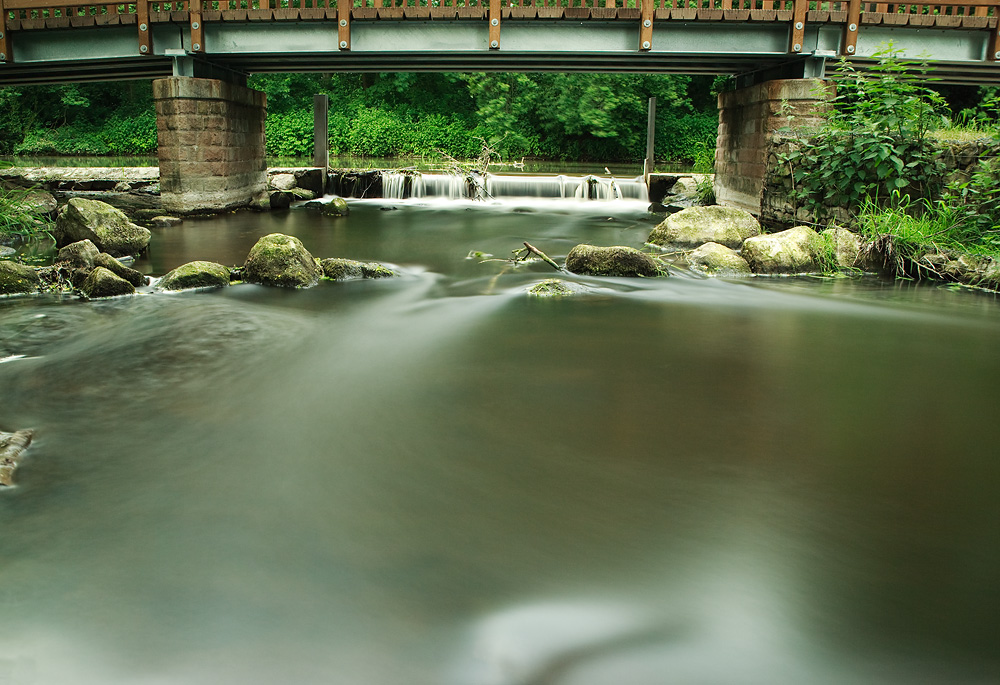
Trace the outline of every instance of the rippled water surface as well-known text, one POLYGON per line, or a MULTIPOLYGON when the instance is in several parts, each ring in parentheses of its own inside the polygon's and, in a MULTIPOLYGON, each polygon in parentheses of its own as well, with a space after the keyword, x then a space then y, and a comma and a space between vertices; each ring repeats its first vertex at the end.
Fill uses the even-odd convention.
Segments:
POLYGON ((156 275, 193 258, 240 264, 257 237, 275 230, 299 236, 314 255, 380 260, 399 266, 401 279, 322 284, 304 292, 243 285, 219 291, 84 302, 47 297, 0 300, 0 360, 0 411, 0 429, 37 428, 16 488, 0 493, 0 683, 336 683, 367 685, 537 685, 811 683, 991 683, 1000 681, 1000 423, 998 419, 1000 302, 986 293, 851 279, 702 280, 681 274, 654 281, 567 276, 588 289, 574 298, 532 299, 523 291, 553 273, 541 262, 517 269, 465 258, 473 249, 505 257, 525 239, 559 260, 577 243, 640 245, 651 227, 640 204, 422 205, 357 202, 346 220, 299 213, 239 214, 158 230, 142 269, 156 275))

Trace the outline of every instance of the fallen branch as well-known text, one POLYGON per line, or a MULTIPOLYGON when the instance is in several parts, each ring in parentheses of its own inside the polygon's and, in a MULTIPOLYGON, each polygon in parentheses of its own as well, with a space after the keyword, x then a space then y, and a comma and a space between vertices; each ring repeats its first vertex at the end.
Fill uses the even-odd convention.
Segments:
POLYGON ((524 246, 532 253, 539 257, 558 271, 562 271, 561 267, 553 260, 541 251, 527 242, 523 242, 524 246))

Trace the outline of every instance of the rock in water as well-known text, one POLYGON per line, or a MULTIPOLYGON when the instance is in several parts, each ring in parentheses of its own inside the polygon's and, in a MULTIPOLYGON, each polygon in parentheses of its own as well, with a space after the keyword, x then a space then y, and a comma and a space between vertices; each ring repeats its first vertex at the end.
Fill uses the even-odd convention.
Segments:
POLYGON ((746 239, 760 234, 760 223, 748 212, 738 209, 713 205, 702 207, 690 207, 669 216, 653 229, 647 241, 652 244, 680 249, 695 247, 710 242, 714 242, 733 249, 739 248, 746 239))
POLYGON ((104 267, 119 277, 127 281, 134 287, 140 287, 148 284, 148 278, 138 271, 126 266, 107 253, 100 253, 94 260, 94 265, 104 267))
POLYGON ((859 257, 861 242, 857 235, 842 227, 832 227, 821 232, 820 234, 832 248, 837 266, 844 268, 851 268, 856 266, 859 257))
POLYGON ((93 299, 135 294, 135 289, 132 284, 116 275, 105 267, 97 266, 87 277, 79 288, 86 297, 93 299))
POLYGON ((71 243, 61 248, 58 252, 55 263, 59 265, 65 265, 71 268, 93 269, 94 261, 100 252, 93 242, 88 239, 71 243))
POLYGON ((98 249, 115 257, 140 254, 147 247, 151 236, 149 230, 132 223, 124 213, 108 204, 103 202, 81 198, 72 198, 60 211, 56 221, 54 236, 58 245, 65 245, 82 240, 91 240, 98 249))
POLYGON ((325 277, 332 280, 347 280, 365 278, 383 278, 396 276, 395 272, 381 264, 374 262, 363 262, 339 258, 327 258, 320 261, 325 277))
POLYGON ((181 218, 172 216, 162 215, 152 217, 148 222, 151 227, 160 228, 167 228, 179 225, 184 222, 181 218))
POLYGON ((0 260, 0 294, 19 294, 35 292, 41 286, 41 280, 36 270, 28 266, 5 260, 0 260))
POLYGON ((157 285, 157 289, 173 291, 194 288, 221 287, 230 285, 230 272, 229 268, 220 264, 206 261, 194 261, 178 267, 166 274, 157 285))
POLYGON ((13 486, 13 478, 22 454, 32 441, 34 431, 30 430, 22 430, 11 433, 0 432, 0 486, 13 486))
POLYGON ((296 187, 297 182, 294 174, 287 173, 275 174, 270 179, 270 186, 275 189, 283 191, 286 191, 296 187))
POLYGON ((528 288, 527 293, 537 297, 555 297, 571 295, 577 292, 564 281, 560 279, 547 279, 528 288))
POLYGON ((600 247, 584 244, 575 246, 566 257, 566 269, 574 273, 600 276, 649 277, 665 275, 651 256, 631 247, 622 246, 600 247))
POLYGON ((697 248, 688 255, 688 262, 692 269, 712 276, 749 276, 753 274, 747 262, 733 250, 717 243, 710 242, 704 244, 697 248))
POLYGON ((243 278, 246 282, 279 287, 309 287, 316 284, 323 273, 321 266, 296 237, 275 233, 263 237, 252 248, 242 270, 243 278))
POLYGON ((748 238, 743 245, 742 255, 756 274, 789 274, 815 272, 821 269, 820 254, 823 248, 823 241, 814 230, 806 226, 800 226, 776 233, 748 238))

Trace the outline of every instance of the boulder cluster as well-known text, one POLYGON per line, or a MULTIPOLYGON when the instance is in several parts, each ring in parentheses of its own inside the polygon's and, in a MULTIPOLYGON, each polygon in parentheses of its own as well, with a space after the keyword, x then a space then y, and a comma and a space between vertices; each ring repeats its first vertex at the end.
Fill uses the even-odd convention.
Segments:
POLYGON ((653 229, 647 242, 677 256, 693 270, 713 276, 735 276, 757 274, 797 274, 827 271, 857 266, 861 244, 857 236, 844 228, 831 228, 819 233, 807 226, 799 226, 771 234, 762 234, 759 222, 749 213, 743 210, 719 206, 690 207, 670 216, 653 229))

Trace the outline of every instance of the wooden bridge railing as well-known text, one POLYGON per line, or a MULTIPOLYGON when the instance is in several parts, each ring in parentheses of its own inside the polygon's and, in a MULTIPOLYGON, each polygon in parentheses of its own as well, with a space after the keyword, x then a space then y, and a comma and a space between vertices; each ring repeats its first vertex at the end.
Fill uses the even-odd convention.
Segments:
POLYGON ((785 22, 790 24, 788 53, 802 53, 806 24, 842 24, 841 54, 854 55, 859 27, 874 24, 950 28, 981 29, 990 32, 987 61, 1000 61, 1000 0, 951 0, 936 4, 865 2, 861 0, 177 0, 166 2, 143 0, 121 4, 96 4, 91 0, 68 0, 54 5, 52 0, 0 0, 0 64, 12 59, 9 32, 87 26, 136 25, 138 55, 152 55, 152 24, 156 23, 184 24, 190 28, 192 52, 205 52, 204 22, 337 21, 340 50, 350 50, 350 25, 352 20, 444 19, 489 21, 490 49, 499 49, 501 21, 508 19, 548 19, 637 21, 640 27, 639 52, 652 49, 654 22, 785 22))

